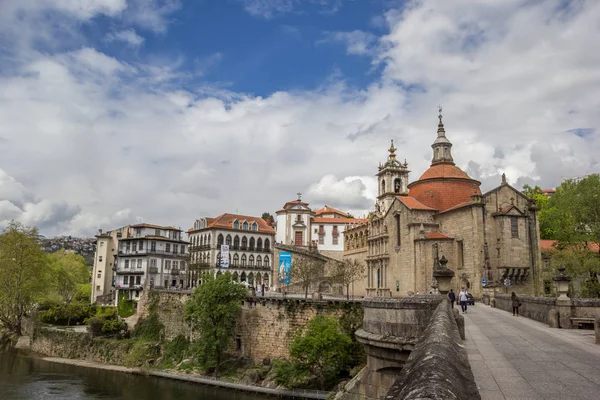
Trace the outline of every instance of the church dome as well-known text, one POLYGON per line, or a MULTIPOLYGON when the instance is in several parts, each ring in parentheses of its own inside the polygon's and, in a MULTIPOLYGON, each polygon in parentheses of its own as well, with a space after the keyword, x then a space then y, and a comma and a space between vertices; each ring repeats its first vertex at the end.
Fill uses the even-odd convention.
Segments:
POLYGON ((409 195, 425 205, 438 210, 443 211, 463 203, 471 201, 471 196, 476 195, 481 195, 480 182, 471 178, 463 171, 458 167, 454 165, 450 150, 452 145, 446 137, 440 109, 438 132, 438 137, 432 146, 434 154, 431 166, 418 180, 408 185, 409 195))

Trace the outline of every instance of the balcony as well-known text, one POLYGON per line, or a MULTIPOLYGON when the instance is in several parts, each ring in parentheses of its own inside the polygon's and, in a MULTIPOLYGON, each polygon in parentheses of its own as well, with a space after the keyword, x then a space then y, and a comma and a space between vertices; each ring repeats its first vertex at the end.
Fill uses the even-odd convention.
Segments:
POLYGON ((145 274, 144 270, 140 269, 128 268, 117 268, 116 270, 116 274, 119 275, 143 275, 145 274))
POLYGON ((163 255, 172 256, 176 258, 183 258, 187 257, 187 253, 182 253, 170 251, 161 250, 153 249, 148 249, 144 250, 129 250, 131 251, 123 250, 118 250, 118 256, 132 256, 155 255, 163 255))

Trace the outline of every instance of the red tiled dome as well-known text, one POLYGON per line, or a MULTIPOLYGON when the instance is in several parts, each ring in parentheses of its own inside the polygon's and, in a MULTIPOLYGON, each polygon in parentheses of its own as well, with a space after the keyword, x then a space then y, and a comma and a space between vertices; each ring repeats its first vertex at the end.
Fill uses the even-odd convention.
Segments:
POLYGON ((434 164, 421 176, 419 180, 408 185, 409 191, 408 195, 416 199, 427 206, 442 211, 471 200, 471 196, 475 194, 481 195, 480 182, 470 178, 464 171, 450 163, 434 164))

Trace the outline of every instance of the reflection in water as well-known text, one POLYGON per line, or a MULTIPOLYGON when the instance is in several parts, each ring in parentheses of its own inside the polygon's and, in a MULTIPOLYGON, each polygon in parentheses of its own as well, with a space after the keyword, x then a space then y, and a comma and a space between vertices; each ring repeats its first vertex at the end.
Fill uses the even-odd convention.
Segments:
POLYGON ((190 399, 215 400, 235 399, 240 400, 263 400, 271 397, 182 382, 154 377, 148 377, 116 372, 52 363, 39 359, 26 356, 21 353, 13 352, 9 354, 0 354, 0 396, 1 400, 74 399, 137 399, 186 400, 190 399))

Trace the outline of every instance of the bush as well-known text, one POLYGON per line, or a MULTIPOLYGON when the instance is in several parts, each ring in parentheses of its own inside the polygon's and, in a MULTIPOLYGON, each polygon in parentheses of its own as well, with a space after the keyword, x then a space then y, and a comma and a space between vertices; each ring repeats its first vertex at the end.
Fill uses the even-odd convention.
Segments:
POLYGON ((40 322, 66 326, 83 324, 89 318, 94 315, 96 311, 95 306, 86 305, 78 303, 72 303, 67 305, 57 305, 49 307, 47 304, 39 308, 39 318, 40 322))
POLYGON ((160 346, 155 343, 151 343, 143 341, 137 341, 133 346, 124 359, 124 364, 128 367, 143 367, 152 365, 159 356, 160 346))
POLYGON ((88 333, 89 331, 93 337, 102 336, 102 330, 105 320, 104 318, 98 317, 92 317, 87 320, 88 329, 88 333))
POLYGON ((186 356, 190 352, 189 348, 191 343, 182 335, 178 335, 172 340, 164 345, 164 365, 176 365, 180 363, 186 356))
POLYGON ((139 321, 135 327, 132 333, 132 337, 146 340, 151 341, 160 341, 162 330, 163 332, 164 327, 162 323, 160 323, 159 319, 156 313, 151 313, 148 317, 144 319, 139 321))
POLYGON ((101 331, 104 335, 114 335, 119 334, 125 331, 127 327, 126 323, 121 319, 105 319, 102 326, 101 331))
POLYGON ((315 380, 311 373, 303 365, 287 360, 274 360, 273 364, 274 372, 274 379, 275 383, 290 389, 303 388, 311 388, 316 386, 315 380))

